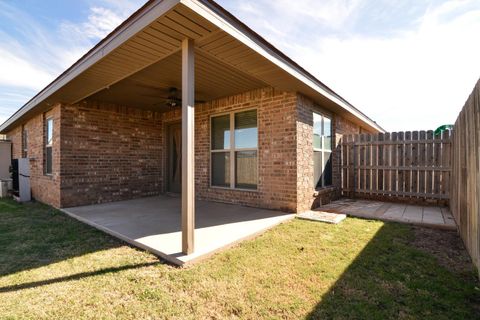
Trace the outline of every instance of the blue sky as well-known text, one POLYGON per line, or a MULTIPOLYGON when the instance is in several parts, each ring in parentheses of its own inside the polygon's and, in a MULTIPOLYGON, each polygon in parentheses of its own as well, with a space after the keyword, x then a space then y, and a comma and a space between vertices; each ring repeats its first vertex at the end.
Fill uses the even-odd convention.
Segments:
MULTIPOLYGON (((480 1, 476 0, 299 0, 220 0, 219 3, 389 131, 400 130, 433 129, 442 124, 453 123, 464 102, 480 75, 480 1)), ((18 1, 0 0, 0 121, 4 120, 143 4, 141 0, 28 0, 18 1)))

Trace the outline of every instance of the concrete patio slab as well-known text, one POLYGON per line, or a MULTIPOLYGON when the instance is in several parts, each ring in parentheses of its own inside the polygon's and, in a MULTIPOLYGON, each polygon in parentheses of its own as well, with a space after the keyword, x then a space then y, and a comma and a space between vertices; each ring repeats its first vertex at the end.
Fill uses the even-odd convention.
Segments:
POLYGON ((176 265, 182 265, 196 261, 222 249, 233 245, 243 240, 253 237, 266 230, 278 224, 293 218, 295 215, 282 212, 227 204, 203 201, 196 201, 195 238, 195 250, 194 254, 184 255, 181 251, 181 201, 179 197, 161 196, 153 197, 63 209, 65 213, 79 220, 125 241, 133 245, 151 252, 176 265))
POLYGON ((328 223, 333 224, 337 224, 344 220, 346 217, 346 215, 337 213, 327 212, 315 210, 310 210, 305 212, 304 212, 297 215, 297 218, 305 220, 315 221, 328 223))
POLYGON ((402 205, 391 205, 389 209, 384 213, 384 217, 392 219, 401 219, 405 210, 406 207, 402 205))
POLYGON ((364 200, 341 199, 320 207, 319 210, 330 212, 348 214, 346 215, 357 217, 414 224, 445 229, 456 230, 456 224, 448 208, 444 207, 435 207, 411 205, 406 204, 383 202, 364 200))
POLYGON ((408 205, 405 210, 402 218, 408 221, 409 222, 422 222, 423 214, 423 207, 419 206, 416 206, 408 205))

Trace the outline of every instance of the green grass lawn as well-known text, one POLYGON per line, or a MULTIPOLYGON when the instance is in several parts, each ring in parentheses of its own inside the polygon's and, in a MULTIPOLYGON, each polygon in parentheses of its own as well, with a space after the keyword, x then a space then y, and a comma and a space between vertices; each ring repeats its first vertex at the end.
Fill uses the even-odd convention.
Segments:
POLYGON ((132 248, 115 239, 67 217, 58 211, 40 204, 18 205, 11 201, 0 201, 0 318, 5 319, 27 318, 34 319, 87 319, 92 318, 115 319, 200 319, 204 318, 223 319, 296 319, 300 318, 323 319, 479 319, 480 294, 473 269, 455 233, 417 228, 405 225, 357 219, 348 219, 338 225, 332 225, 296 220, 281 225, 250 241, 245 242, 196 265, 182 269, 164 264, 151 254, 132 248))

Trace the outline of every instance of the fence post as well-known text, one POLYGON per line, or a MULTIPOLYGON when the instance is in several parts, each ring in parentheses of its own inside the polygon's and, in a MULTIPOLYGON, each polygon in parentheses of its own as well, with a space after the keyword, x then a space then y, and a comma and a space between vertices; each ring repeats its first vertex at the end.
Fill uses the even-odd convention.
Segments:
POLYGON ((356 168, 357 158, 357 154, 356 145, 357 135, 355 135, 354 134, 352 143, 353 159, 353 169, 352 167, 353 173, 353 179, 352 198, 356 199, 355 198, 356 196, 357 180, 357 172, 356 168))

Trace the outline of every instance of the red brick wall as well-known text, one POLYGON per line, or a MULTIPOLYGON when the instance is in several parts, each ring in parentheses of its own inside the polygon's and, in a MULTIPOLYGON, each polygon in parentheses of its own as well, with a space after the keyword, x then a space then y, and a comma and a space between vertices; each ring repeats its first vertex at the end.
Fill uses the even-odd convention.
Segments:
POLYGON ((297 164, 298 168, 297 177, 297 212, 308 210, 329 202, 339 197, 341 184, 340 159, 340 149, 337 147, 343 134, 360 133, 360 127, 350 121, 323 108, 308 98, 299 94, 298 97, 298 106, 297 113, 298 117, 297 124, 297 164), (334 140, 332 154, 332 186, 316 190, 313 185, 313 177, 314 173, 313 166, 313 112, 316 111, 322 113, 332 118, 332 128, 334 140))
MULTIPOLYGON (((262 89, 202 104, 195 106, 196 184, 196 197, 202 199, 292 211, 296 211, 295 122, 296 94, 278 92, 272 89, 262 89), (258 152, 258 189, 254 191, 215 188, 210 186, 210 115, 238 110, 257 108, 259 141, 258 152)), ((75 205, 111 201, 158 194, 166 191, 164 180, 167 153, 166 128, 169 123, 180 120, 180 110, 173 111, 160 114, 136 109, 89 102, 72 106, 64 106, 62 113, 62 206, 66 207, 75 205)))
POLYGON ((11 141, 12 143, 12 158, 14 159, 21 158, 22 154, 21 150, 22 146, 22 128, 23 127, 19 126, 7 133, 7 139, 11 141))
MULTIPOLYGON (((278 209, 291 212, 296 211, 296 136, 295 132, 296 120, 296 95, 268 88, 253 91, 197 105, 195 110, 196 180, 196 196, 201 199, 233 203, 251 206, 278 209), (254 191, 239 190, 210 187, 210 116, 221 113, 257 108, 258 126, 258 188, 254 191)), ((164 122, 180 119, 180 113, 164 113, 164 122)))
MULTIPOLYGON (((339 155, 333 151, 333 187, 315 191, 313 187, 313 160, 312 131, 313 119, 312 112, 316 110, 332 116, 332 124, 337 145, 341 134, 358 132, 360 127, 321 108, 305 96, 265 88, 197 105, 195 110, 196 182, 196 197, 201 199, 234 203, 252 206, 301 212, 326 202, 339 195, 334 186, 340 186, 339 155), (259 141, 258 150, 258 189, 254 191, 215 188, 210 186, 210 117, 215 114, 257 108, 259 141)), ((29 134, 28 151, 32 168, 32 195, 40 201, 59 207, 65 207, 128 199, 165 193, 165 173, 167 152, 166 128, 169 123, 180 120, 180 110, 161 113, 126 107, 88 101, 73 105, 58 105, 46 114, 39 115, 24 124, 29 134), (53 176, 44 176, 44 116, 54 116, 53 176)), ((21 125, 7 135, 12 140, 14 157, 19 157, 21 153, 21 125)))
MULTIPOLYGON (((60 131, 61 105, 57 104, 48 112, 36 116, 24 123, 24 127, 28 134, 27 148, 30 161, 30 176, 32 193, 32 197, 37 200, 58 207, 60 206, 60 131), (54 123, 54 133, 52 149, 53 154, 52 175, 45 175, 45 164, 44 160, 45 146, 45 118, 53 117, 54 123)), ((7 134, 8 139, 12 141, 12 158, 20 158, 22 155, 22 126, 19 126, 7 134)))
POLYGON ((149 111, 138 109, 91 102, 83 102, 76 105, 64 106, 62 110, 61 155, 61 206, 65 207, 128 199, 138 197, 156 195, 161 192, 163 184, 163 167, 162 154, 163 150, 161 114, 149 111))

